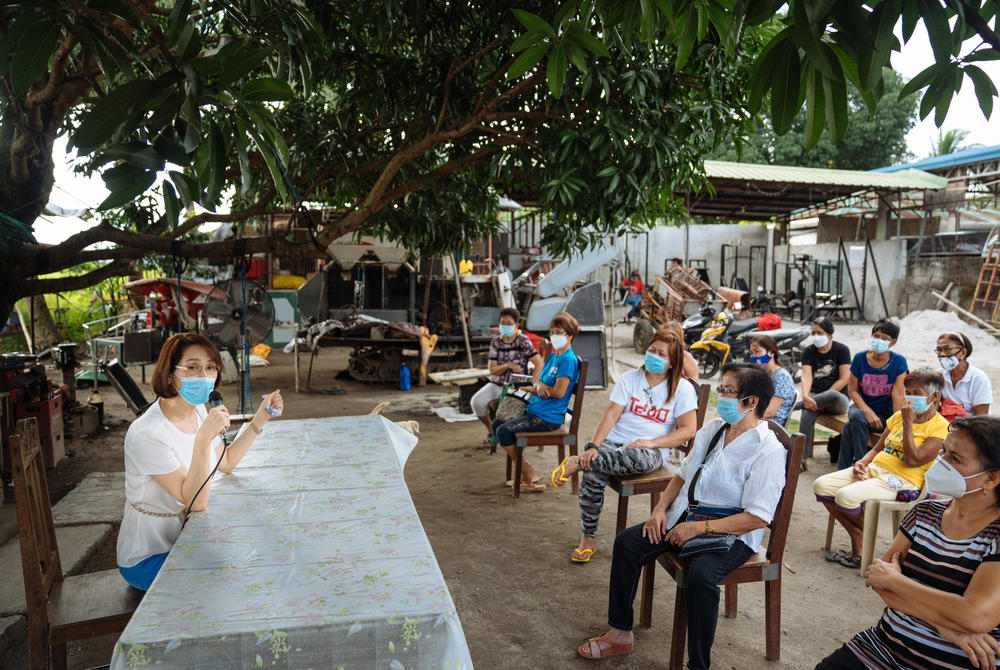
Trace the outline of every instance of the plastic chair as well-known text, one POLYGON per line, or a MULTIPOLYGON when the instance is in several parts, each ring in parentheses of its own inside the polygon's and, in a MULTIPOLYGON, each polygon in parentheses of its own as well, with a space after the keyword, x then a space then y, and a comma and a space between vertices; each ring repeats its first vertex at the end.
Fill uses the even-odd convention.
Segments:
MULTIPOLYGON (((903 518, 910 508, 929 496, 924 488, 916 500, 904 502, 896 501, 871 500, 862 502, 863 514, 863 528, 861 556, 859 571, 862 576, 865 571, 873 562, 876 548, 878 525, 881 512, 887 511, 892 513, 893 527, 897 529, 903 518)), ((824 547, 824 552, 830 552, 832 545, 832 538, 836 522, 832 514, 829 514, 824 547)))
POLYGON ((32 418, 19 421, 10 440, 19 536, 23 568, 29 638, 29 663, 31 670, 65 669, 67 660, 66 642, 123 631, 142 596, 142 592, 129 586, 117 569, 67 577, 62 572, 36 420, 32 418))

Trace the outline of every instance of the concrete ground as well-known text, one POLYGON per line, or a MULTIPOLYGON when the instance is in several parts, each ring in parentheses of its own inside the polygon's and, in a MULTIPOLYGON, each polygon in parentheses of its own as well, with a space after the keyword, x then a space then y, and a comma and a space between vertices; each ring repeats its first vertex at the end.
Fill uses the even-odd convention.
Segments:
MULTIPOLYGON (((576 644, 606 628, 607 590, 617 495, 609 490, 598 538, 598 551, 590 564, 572 564, 568 558, 579 537, 578 506, 568 487, 514 498, 504 484, 504 459, 500 453, 491 456, 483 442, 486 430, 477 422, 447 424, 428 411, 446 400, 457 404, 457 389, 437 386, 403 392, 387 387, 335 380, 334 374, 345 367, 347 350, 323 350, 314 365, 312 387, 316 390, 336 384, 348 391, 343 396, 293 391, 292 356, 274 350, 271 367, 252 369, 254 394, 280 387, 287 403, 284 419, 363 414, 385 399, 392 403, 383 414, 394 420, 414 419, 420 422, 420 441, 404 470, 411 494, 459 612, 477 669, 593 667, 575 654, 576 644)), ((834 470, 826 459, 813 459, 799 480, 784 562, 781 661, 771 664, 764 659, 763 587, 758 584, 741 586, 739 613, 735 619, 720 618, 713 654, 715 668, 810 668, 861 628, 875 623, 883 606, 879 598, 866 588, 858 572, 823 560, 822 545, 828 516, 812 495, 812 483, 818 475, 834 470)), ((71 553, 79 556, 74 569, 89 571, 115 568, 115 525, 121 514, 122 442, 131 414, 112 390, 103 390, 110 429, 98 437, 69 443, 74 456, 49 473, 57 522, 61 525, 60 548, 65 566, 71 553), (102 537, 76 537, 82 527, 102 537)), ((638 631, 634 654, 603 661, 604 668, 664 667, 668 656, 674 587, 664 571, 657 572, 653 628, 638 631)), ((16 600, 20 560, 7 545, 0 550, 7 567, 0 579, 0 629, 11 623, 0 640, 0 668, 27 667, 25 621, 17 613, 16 600)), ((109 662, 115 635, 70 645, 70 668, 89 668, 109 662)), ((581 440, 589 439, 607 403, 610 389, 586 391, 581 440)), ((557 463, 555 448, 528 452, 527 458, 546 476, 557 463)), ((630 523, 641 523, 648 512, 648 498, 640 497, 630 504, 630 523)), ((887 546, 891 531, 888 518, 881 521, 880 550, 887 546)), ((615 339, 623 345, 630 342, 629 330, 619 326, 615 339)), ((221 389, 228 400, 238 397, 235 384, 221 389)), ((838 528, 834 548, 846 545, 847 535, 838 528)), ((0 509, 0 525, 11 516, 8 505, 0 509)), ((617 352, 619 361, 630 359, 629 346, 617 352)))

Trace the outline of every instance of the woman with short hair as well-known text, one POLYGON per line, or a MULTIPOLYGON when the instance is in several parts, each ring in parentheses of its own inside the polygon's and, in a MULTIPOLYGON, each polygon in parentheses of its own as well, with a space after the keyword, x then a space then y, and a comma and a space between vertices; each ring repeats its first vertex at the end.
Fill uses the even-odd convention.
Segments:
POLYGON ((926 473, 927 489, 941 498, 918 503, 905 515, 897 534, 881 560, 875 560, 866 573, 866 582, 882 599, 886 606, 878 623, 853 637, 816 666, 816 670, 863 670, 867 668, 958 668, 962 667, 995 668, 1000 654, 1000 553, 1000 419, 988 415, 955 419, 943 446, 943 452, 926 473))
POLYGON ((973 349, 971 341, 963 333, 950 332, 939 335, 935 352, 941 367, 939 371, 944 377, 944 398, 960 405, 967 415, 986 415, 990 413, 992 401, 992 388, 990 379, 984 372, 969 362, 973 349))
POLYGON ((569 558, 574 562, 588 563, 597 550, 596 533, 604 499, 604 491, 611 476, 629 476, 654 472, 668 462, 668 449, 682 447, 696 432, 698 398, 694 384, 682 378, 682 364, 683 332, 678 324, 668 324, 657 330, 650 339, 644 358, 643 366, 626 372, 612 390, 609 404, 590 441, 581 455, 567 456, 551 475, 552 486, 558 487, 576 473, 582 471, 582 482, 579 492, 582 534, 580 541, 569 558))
POLYGON ((210 477, 215 467, 227 474, 233 471, 272 415, 282 413, 283 401, 278 390, 266 396, 254 416, 226 449, 219 435, 230 426, 229 413, 223 404, 205 410, 210 394, 219 385, 223 359, 214 343, 198 333, 182 333, 171 336, 163 345, 152 375, 152 385, 157 398, 142 415, 131 424, 126 434, 124 451, 126 504, 117 542, 117 561, 120 572, 130 585, 144 591, 148 589, 178 536, 188 513, 206 509, 211 489, 210 477))
POLYGON ((794 408, 801 409, 799 430, 806 438, 805 454, 811 457, 815 424, 819 414, 839 415, 848 412, 849 401, 846 390, 850 378, 851 356, 847 346, 833 339, 834 325, 828 317, 821 317, 812 322, 810 343, 802 353, 801 377, 802 399, 794 408))
POLYGON ((627 529, 617 536, 612 560, 608 612, 610 629, 578 646, 580 656, 595 659, 632 652, 633 601, 643 566, 668 550, 679 550, 682 557, 689 557, 683 589, 688 623, 688 669, 697 670, 709 667, 720 598, 719 582, 760 549, 765 528, 771 521, 785 484, 786 451, 761 416, 773 396, 773 381, 759 366, 750 364, 728 364, 722 368, 717 408, 721 417, 705 425, 696 435, 694 445, 645 523, 627 529))

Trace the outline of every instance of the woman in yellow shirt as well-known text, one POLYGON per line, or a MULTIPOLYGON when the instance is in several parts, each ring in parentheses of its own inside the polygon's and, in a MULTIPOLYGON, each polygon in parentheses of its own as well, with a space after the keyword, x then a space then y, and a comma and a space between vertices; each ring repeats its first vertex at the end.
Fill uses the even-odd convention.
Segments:
POLYGON ((940 452, 950 424, 938 412, 944 386, 943 375, 928 368, 922 368, 909 373, 904 380, 905 402, 901 410, 890 416, 876 446, 851 467, 819 477, 814 483, 815 496, 847 530, 851 541, 851 552, 829 552, 826 559, 853 568, 860 566, 860 548, 862 543, 863 503, 868 500, 897 500, 901 491, 915 499, 924 485, 924 475, 940 452))

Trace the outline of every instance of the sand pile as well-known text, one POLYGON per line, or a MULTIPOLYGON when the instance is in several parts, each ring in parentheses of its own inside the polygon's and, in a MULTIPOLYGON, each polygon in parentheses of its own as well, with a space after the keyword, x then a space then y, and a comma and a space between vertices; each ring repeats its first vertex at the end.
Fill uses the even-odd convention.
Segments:
POLYGON ((918 310, 910 313, 900 321, 901 332, 898 346, 905 345, 906 350, 932 355, 939 336, 947 332, 958 332, 968 337, 973 347, 973 357, 978 360, 1000 356, 1000 341, 977 327, 961 320, 954 314, 937 310, 918 310))

